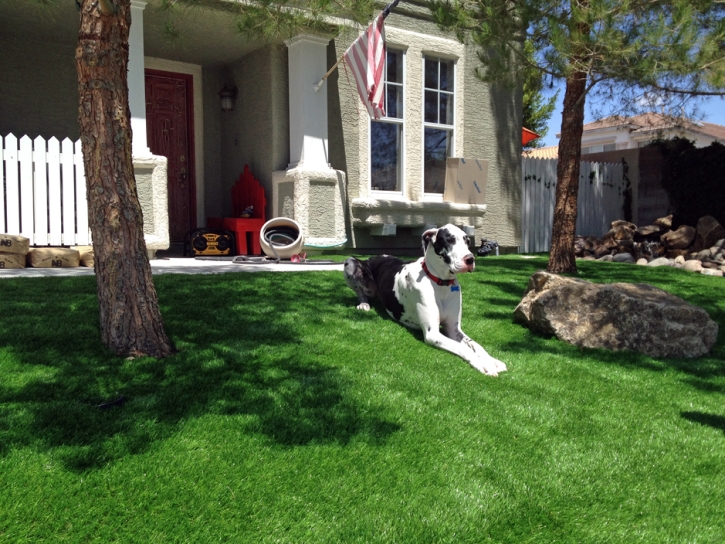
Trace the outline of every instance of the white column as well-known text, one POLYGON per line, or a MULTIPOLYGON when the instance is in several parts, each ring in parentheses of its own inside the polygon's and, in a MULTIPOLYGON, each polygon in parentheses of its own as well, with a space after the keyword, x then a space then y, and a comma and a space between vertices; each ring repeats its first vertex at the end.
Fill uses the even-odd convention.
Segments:
POLYGON ((298 168, 309 170, 330 170, 328 158, 328 147, 327 84, 323 84, 319 91, 315 91, 313 86, 327 72, 327 46, 330 39, 311 35, 300 35, 286 42, 288 50, 289 98, 290 133, 290 160, 289 169, 298 168))
POLYGON ((143 0, 131 0, 131 22, 129 37, 129 52, 128 75, 129 103, 131 115, 131 128, 133 133, 132 152, 133 156, 150 156, 151 152, 147 144, 146 110, 145 92, 143 14, 147 2, 143 0))

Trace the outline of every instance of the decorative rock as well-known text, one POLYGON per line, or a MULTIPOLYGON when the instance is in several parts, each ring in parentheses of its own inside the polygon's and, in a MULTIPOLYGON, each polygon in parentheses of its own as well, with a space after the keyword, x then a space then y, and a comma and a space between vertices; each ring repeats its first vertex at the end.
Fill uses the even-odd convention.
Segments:
POLYGON ((633 263, 634 261, 634 257, 629 253, 618 253, 612 257, 612 261, 614 262, 623 263, 633 263))
POLYGON ((712 269, 718 269, 720 268, 720 264, 715 262, 709 261, 702 261, 702 266, 703 268, 712 269))
POLYGON ((666 257, 671 259, 675 259, 680 256, 683 256, 688 254, 689 250, 685 249, 668 249, 665 254, 666 257))
POLYGON ((692 272, 700 272, 703 268, 701 261, 697 260, 689 260, 684 263, 683 269, 692 272))
POLYGON ((697 233, 696 228, 686 225, 682 225, 677 230, 668 232, 661 236, 661 240, 668 249, 685 249, 691 246, 697 233))
POLYGON ((613 257, 611 254, 607 254, 595 260, 602 262, 611 262, 613 261, 613 257))
POLYGON ((700 260, 709 259, 711 255, 710 250, 708 249, 703 249, 695 254, 695 259, 700 260))
POLYGON ((651 225, 637 228, 635 232, 634 239, 639 242, 644 241, 658 241, 662 233, 662 229, 656 225, 651 225))
POLYGON ((673 215, 670 215, 665 217, 657 219, 654 223, 654 224, 663 228, 664 229, 671 229, 672 225, 673 215))
POLYGON ((707 268, 703 268, 700 273, 704 275, 721 277, 725 274, 722 270, 718 269, 707 268))
POLYGON ((646 258, 641 258, 636 261, 636 263, 637 265, 644 266, 648 265, 648 262, 646 258))
POLYGON ((704 248, 709 248, 716 244, 719 240, 725 238, 725 229, 713 216, 704 216, 699 219, 696 230, 696 236, 694 246, 697 251, 704 248))
POLYGON ((686 262, 684 256, 680 255, 681 256, 678 256, 674 259, 676 264, 683 264, 686 262))
POLYGON ((584 257, 583 256, 583 260, 590 260, 592 261, 597 259, 594 256, 588 255, 584 257))
POLYGON ((648 263, 648 266, 654 267, 665 266, 672 266, 675 262, 671 260, 664 257, 660 257, 658 258, 653 260, 648 263))
POLYGON ((655 357, 697 357, 709 352, 717 340, 718 326, 704 310, 662 290, 646 284, 598 284, 539 271, 532 275, 523 298, 514 312, 514 319, 535 330, 548 334, 578 346, 616 350, 633 350, 655 357))

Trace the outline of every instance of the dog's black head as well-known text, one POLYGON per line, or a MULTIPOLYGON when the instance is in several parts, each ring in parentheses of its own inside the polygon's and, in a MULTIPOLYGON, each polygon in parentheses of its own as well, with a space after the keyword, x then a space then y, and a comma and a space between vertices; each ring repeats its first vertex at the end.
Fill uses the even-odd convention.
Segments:
POLYGON ((470 241, 468 236, 460 229, 450 224, 438 229, 430 229, 424 232, 422 237, 423 245, 423 249, 427 259, 438 258, 447 266, 452 273, 458 273, 466 271, 472 272, 475 267, 475 259, 469 248, 470 241))

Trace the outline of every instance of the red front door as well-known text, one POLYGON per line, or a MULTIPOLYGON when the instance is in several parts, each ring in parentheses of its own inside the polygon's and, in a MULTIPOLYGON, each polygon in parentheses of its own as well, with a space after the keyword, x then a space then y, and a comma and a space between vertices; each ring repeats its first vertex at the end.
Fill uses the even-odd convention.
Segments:
POLYGON ((146 69, 145 78, 147 128, 148 145, 153 154, 168 157, 168 196, 170 241, 175 242, 183 242, 185 233, 196 227, 196 207, 194 169, 192 76, 146 69))

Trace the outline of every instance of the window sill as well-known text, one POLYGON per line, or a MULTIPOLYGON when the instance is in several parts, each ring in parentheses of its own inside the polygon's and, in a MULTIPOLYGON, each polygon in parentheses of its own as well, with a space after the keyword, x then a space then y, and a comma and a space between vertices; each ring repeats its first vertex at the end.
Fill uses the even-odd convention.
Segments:
POLYGON ((433 224, 440 225, 448 223, 463 225, 482 226, 487 205, 464 204, 440 201, 414 201, 389 198, 359 198, 352 200, 351 205, 353 227, 372 227, 385 224, 395 224, 401 227, 420 227, 433 224))

